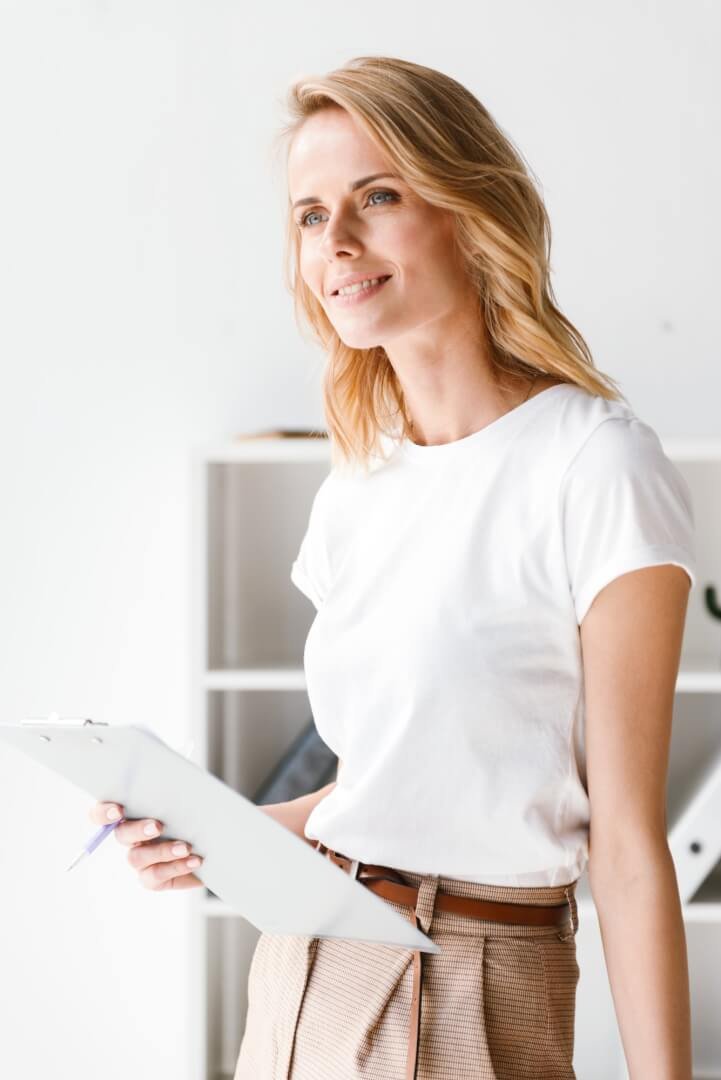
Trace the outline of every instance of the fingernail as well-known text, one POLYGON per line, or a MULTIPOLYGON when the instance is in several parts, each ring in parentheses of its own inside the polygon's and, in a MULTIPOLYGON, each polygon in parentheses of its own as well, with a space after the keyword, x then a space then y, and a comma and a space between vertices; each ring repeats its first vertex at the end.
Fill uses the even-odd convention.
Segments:
POLYGON ((188 849, 187 845, 182 843, 177 843, 172 848, 172 853, 178 856, 183 856, 188 853, 188 849))
POLYGON ((159 829, 155 823, 148 823, 144 828, 144 835, 151 837, 155 836, 159 834, 159 829))
POLYGON ((106 813, 107 818, 112 821, 119 819, 121 816, 120 810, 114 806, 108 809, 106 813))
POLYGON ((201 861, 197 856, 193 856, 187 860, 186 864, 188 868, 193 868, 199 865, 201 861))

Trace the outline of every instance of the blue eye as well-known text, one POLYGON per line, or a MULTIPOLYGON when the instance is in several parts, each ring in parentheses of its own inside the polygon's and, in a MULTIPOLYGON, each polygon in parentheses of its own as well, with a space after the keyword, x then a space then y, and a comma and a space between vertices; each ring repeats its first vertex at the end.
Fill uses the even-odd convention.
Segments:
MULTIPOLYGON (((400 197, 393 192, 377 189, 368 194, 367 201, 371 199, 374 195, 383 195, 390 196, 391 200, 396 200, 400 197)), ((306 219, 318 212, 311 210, 305 213, 297 220, 297 224, 302 228, 308 227, 310 223, 306 219)), ((371 204, 377 206, 384 205, 385 201, 385 199, 381 202, 371 204)))

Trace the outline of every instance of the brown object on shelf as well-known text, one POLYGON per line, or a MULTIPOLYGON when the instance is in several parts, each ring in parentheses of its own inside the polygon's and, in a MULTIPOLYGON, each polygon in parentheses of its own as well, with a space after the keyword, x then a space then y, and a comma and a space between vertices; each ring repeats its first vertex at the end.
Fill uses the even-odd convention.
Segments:
POLYGON ((308 429, 278 429, 244 434, 236 434, 235 440, 259 439, 270 438, 328 438, 328 431, 323 431, 308 429))

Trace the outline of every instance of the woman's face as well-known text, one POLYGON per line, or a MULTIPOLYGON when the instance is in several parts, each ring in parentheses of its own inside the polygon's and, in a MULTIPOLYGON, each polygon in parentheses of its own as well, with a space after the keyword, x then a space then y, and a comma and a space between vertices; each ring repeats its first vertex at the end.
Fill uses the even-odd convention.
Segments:
POLYGON ((365 178, 397 171, 343 108, 326 108, 308 118, 295 137, 288 158, 289 192, 295 220, 300 239, 300 273, 320 303, 344 344, 361 349, 398 344, 404 336, 419 345, 418 334, 432 338, 474 298, 454 245, 454 218, 451 212, 433 206, 413 192, 399 177, 365 178), (345 278, 373 279, 390 275, 386 283, 348 297, 332 295, 345 278))

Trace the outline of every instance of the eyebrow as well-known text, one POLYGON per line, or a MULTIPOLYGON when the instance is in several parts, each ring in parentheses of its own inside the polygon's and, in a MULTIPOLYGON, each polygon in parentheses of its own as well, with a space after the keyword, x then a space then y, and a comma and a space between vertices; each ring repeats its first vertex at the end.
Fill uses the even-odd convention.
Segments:
MULTIPOLYGON (((385 178, 390 178, 401 179, 400 175, 393 173, 379 173, 364 177, 353 182, 349 186, 349 191, 352 192, 378 179, 385 178)), ((292 209, 302 205, 306 205, 322 201, 319 196, 311 196, 300 199, 293 203, 292 209)))

